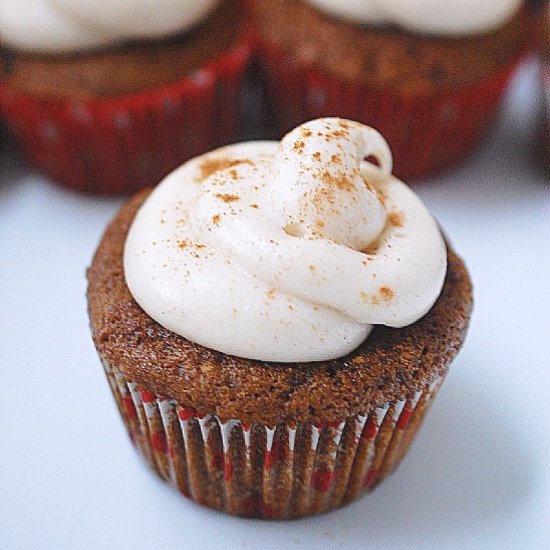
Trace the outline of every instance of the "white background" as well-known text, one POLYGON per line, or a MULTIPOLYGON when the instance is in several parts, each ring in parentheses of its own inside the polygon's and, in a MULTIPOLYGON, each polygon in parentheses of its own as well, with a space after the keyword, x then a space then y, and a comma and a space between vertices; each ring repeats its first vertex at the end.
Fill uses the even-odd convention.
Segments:
POLYGON ((104 228, 121 202, 67 193, 31 171, 4 145, 0 162, 0 549, 94 549, 107 548, 155 549, 368 548, 393 549, 541 549, 550 547, 550 251, 550 185, 535 157, 539 97, 534 63, 524 66, 515 80, 498 125, 485 143, 465 164, 417 189, 443 225, 460 253, 466 260, 475 284, 475 308, 469 338, 403 467, 372 494, 342 510, 311 519, 280 523, 237 519, 202 508, 186 500, 151 474, 136 456, 126 436, 90 339, 85 302, 85 270, 104 228))

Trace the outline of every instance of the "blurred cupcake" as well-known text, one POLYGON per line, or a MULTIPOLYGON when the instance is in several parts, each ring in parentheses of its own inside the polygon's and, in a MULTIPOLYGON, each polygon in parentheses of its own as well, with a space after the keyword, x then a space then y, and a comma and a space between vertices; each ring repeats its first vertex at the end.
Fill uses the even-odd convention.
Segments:
POLYGON ((543 116, 542 114, 543 123, 541 133, 543 134, 542 141, 542 159, 550 171, 550 5, 547 4, 544 11, 541 15, 543 23, 541 26, 540 39, 539 43, 541 56, 541 78, 543 94, 542 93, 543 109, 543 116))
POLYGON ((128 193, 154 183, 188 158, 233 140, 238 109, 237 100, 250 47, 244 33, 238 0, 177 1, 173 0, 141 0, 131 3, 118 1, 84 2, 77 0, 33 0, 24 3, 0 0, 0 113, 21 143, 30 162, 53 179, 77 190, 101 193, 128 193))
POLYGON ((518 61, 528 48, 530 14, 521 0, 502 0, 487 2, 428 0, 413 2, 406 0, 337 1, 329 0, 247 0, 250 16, 256 31, 260 63, 266 90, 269 124, 280 135, 302 121, 319 116, 345 116, 375 126, 386 136, 394 152, 396 176, 405 178, 427 176, 460 160, 475 146, 493 121, 506 85, 518 61))
POLYGON ((535 12, 540 14, 545 11, 546 8, 548 4, 548 0, 527 0, 527 3, 530 9, 535 12))
POLYGON ((300 126, 279 142, 251 142, 225 147, 193 159, 167 177, 154 191, 143 191, 125 205, 105 233, 88 274, 88 299, 93 337, 121 413, 134 444, 158 474, 194 501, 232 514, 269 518, 292 518, 323 512, 344 504, 372 488, 395 469, 409 447, 466 335, 472 303, 471 286, 464 264, 445 243, 438 226, 418 197, 391 174, 392 158, 385 140, 374 129, 342 119, 320 119, 300 126))
POLYGON ((537 53, 541 51, 541 44, 544 51, 548 48, 548 24, 549 0, 528 0, 527 2, 528 10, 531 16, 531 21, 529 35, 532 44, 532 48, 537 53))

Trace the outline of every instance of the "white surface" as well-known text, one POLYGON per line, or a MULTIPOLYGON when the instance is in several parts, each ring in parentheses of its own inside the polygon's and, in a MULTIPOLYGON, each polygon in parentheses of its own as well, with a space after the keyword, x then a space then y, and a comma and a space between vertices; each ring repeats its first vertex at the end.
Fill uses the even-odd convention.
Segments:
POLYGON ((418 190, 468 262, 475 285, 476 304, 469 338, 436 402, 421 434, 401 468, 372 494, 342 510, 311 519, 282 523, 241 520, 210 511, 185 500, 151 474, 136 456, 124 432, 90 339, 86 312, 84 271, 105 225, 121 202, 88 198, 63 191, 34 174, 4 149, 0 166, 0 549, 57 549, 141 548, 254 549, 273 548, 482 549, 519 548, 523 550, 547 548, 550 540, 550 475, 549 284, 550 188, 534 157, 536 102, 534 66, 524 67, 516 81, 498 126, 483 147, 457 170, 418 190))

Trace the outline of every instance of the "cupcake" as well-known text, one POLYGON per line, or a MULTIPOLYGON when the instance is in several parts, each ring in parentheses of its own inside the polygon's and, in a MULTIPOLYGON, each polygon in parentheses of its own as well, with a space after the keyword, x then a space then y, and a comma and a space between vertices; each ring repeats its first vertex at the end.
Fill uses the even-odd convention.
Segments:
POLYGON ((518 62, 527 49, 531 15, 521 0, 501 0, 490 2, 427 0, 416 2, 405 0, 338 1, 326 0, 247 0, 249 15, 254 27, 258 49, 258 61, 264 82, 269 124, 279 136, 302 121, 321 116, 345 116, 376 127, 386 136, 394 154, 396 175, 403 178, 424 177, 451 166, 473 149, 493 121, 506 85, 518 62))
POLYGON ((217 0, 176 2, 172 0, 127 2, 81 2, 77 0, 33 0, 32 5, 0 0, 0 113, 20 142, 30 162, 53 179, 71 188, 88 192, 115 194, 135 192, 139 188, 156 184, 160 179, 187 159, 233 140, 237 119, 239 90, 250 53, 238 0, 217 0))
POLYGON ((542 117, 541 132, 542 136, 541 143, 542 143, 541 152, 542 159, 548 170, 550 170, 550 5, 546 5, 546 9, 541 16, 543 22, 540 33, 541 71, 542 95, 542 117))
POLYGON ((88 272, 88 300, 93 338, 130 438, 155 472, 194 501, 234 515, 268 518, 295 518, 331 510, 373 488, 395 469, 407 451, 464 340, 472 306, 471 284, 463 262, 453 251, 423 203, 405 184, 391 175, 392 159, 388 145, 377 131, 355 122, 330 117, 309 122, 288 133, 280 143, 264 141, 231 145, 193 159, 169 175, 153 190, 143 190, 125 205, 105 233, 88 272))

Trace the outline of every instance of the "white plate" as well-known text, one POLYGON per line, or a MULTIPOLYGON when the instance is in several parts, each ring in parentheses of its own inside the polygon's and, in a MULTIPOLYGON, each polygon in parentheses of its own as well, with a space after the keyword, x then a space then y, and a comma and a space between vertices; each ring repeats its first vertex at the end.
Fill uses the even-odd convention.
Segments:
POLYGON ((2 151, 0 171, 0 549, 84 549, 123 548, 154 550, 164 548, 213 549, 272 548, 483 549, 502 548, 541 549, 550 545, 550 422, 549 327, 550 185, 534 158, 538 105, 536 66, 532 61, 520 69, 498 125, 482 148, 463 165, 418 189, 468 263, 475 285, 476 304, 469 338, 409 456, 397 473, 369 496, 344 509, 308 520, 280 523, 236 519, 196 506, 156 479, 140 462, 126 437, 91 342, 86 312, 84 272, 105 225, 120 206, 120 201, 88 198, 64 191, 29 170, 9 151, 2 151))

